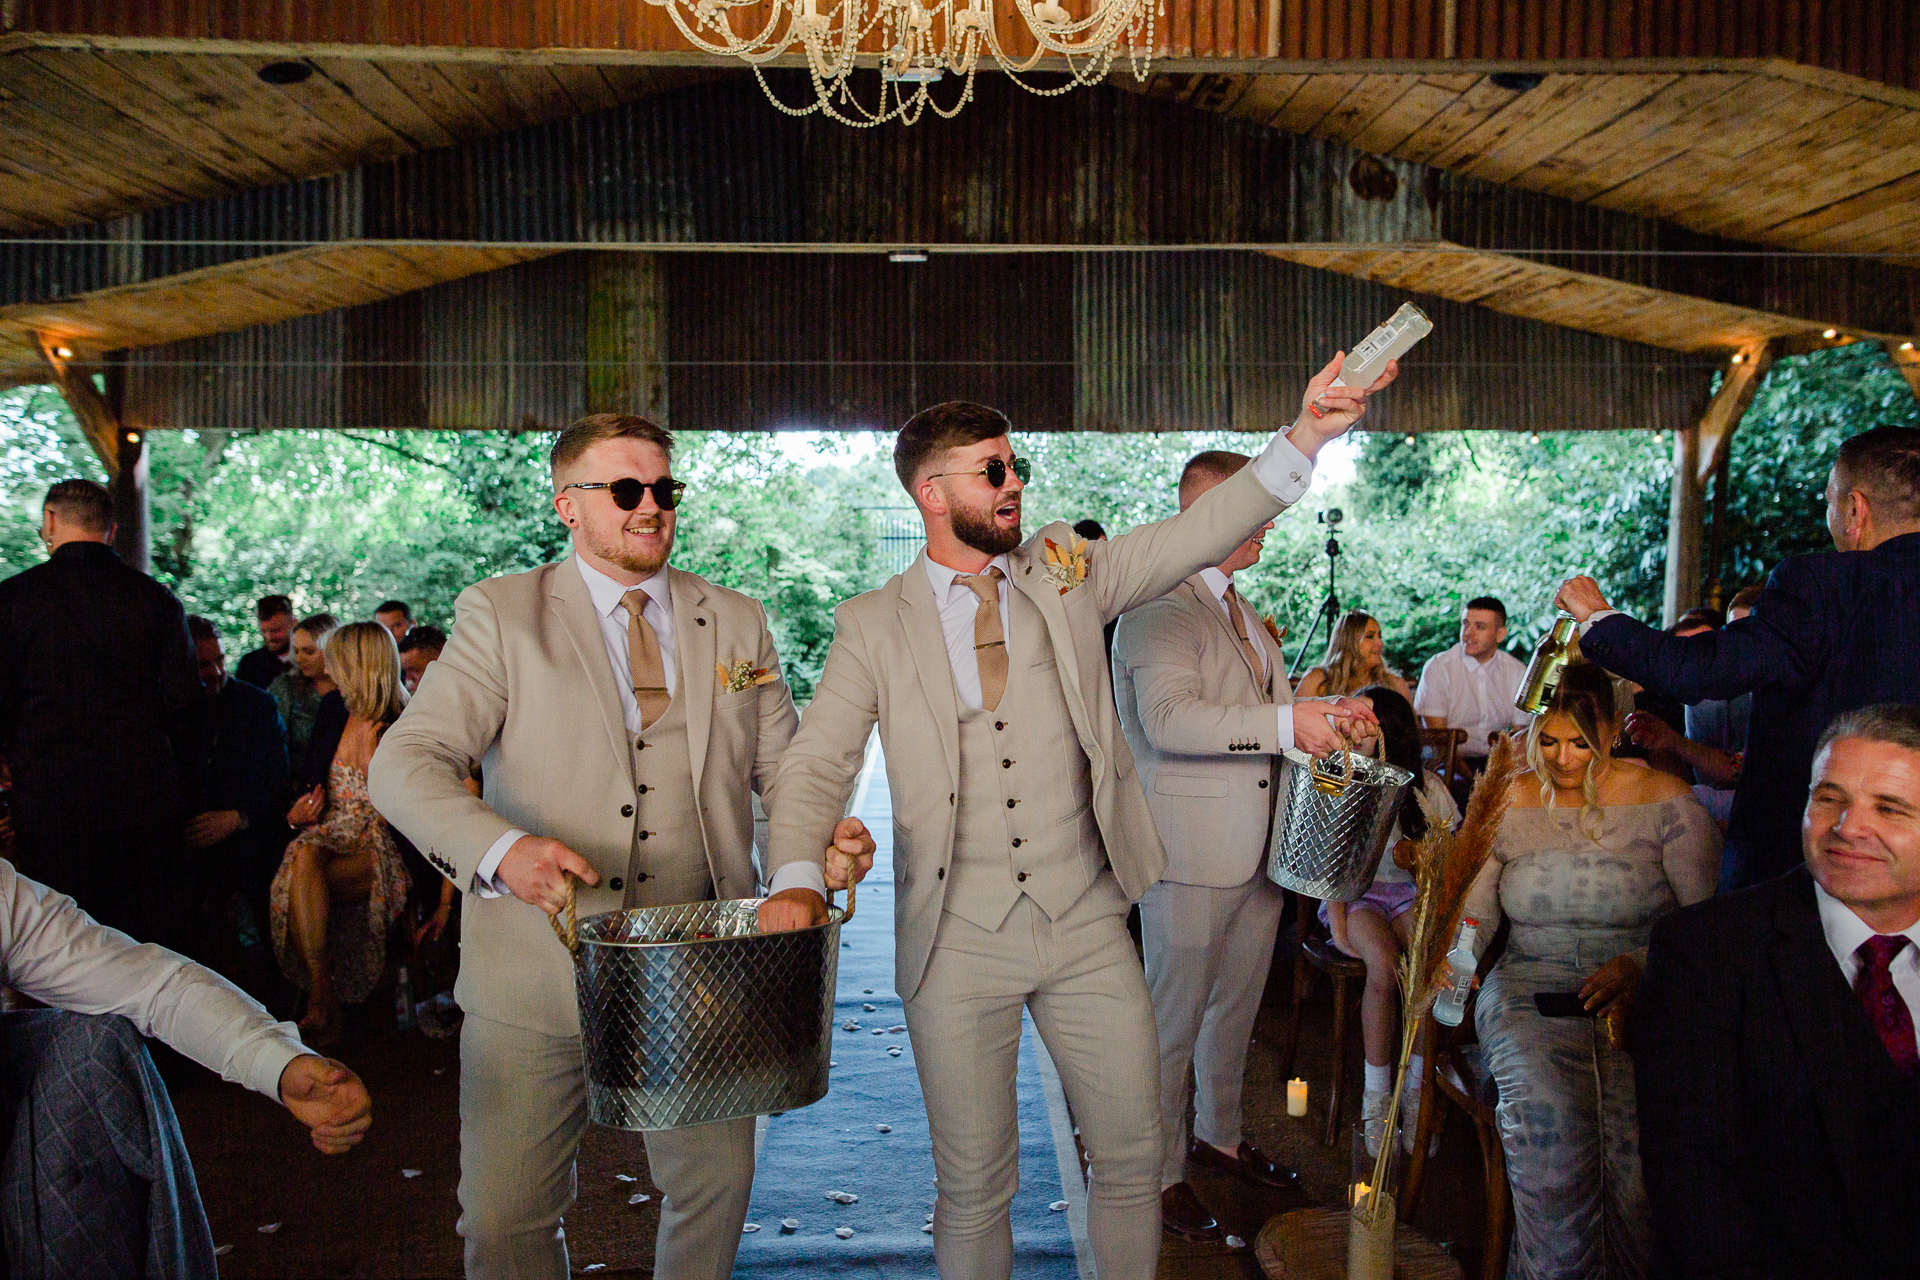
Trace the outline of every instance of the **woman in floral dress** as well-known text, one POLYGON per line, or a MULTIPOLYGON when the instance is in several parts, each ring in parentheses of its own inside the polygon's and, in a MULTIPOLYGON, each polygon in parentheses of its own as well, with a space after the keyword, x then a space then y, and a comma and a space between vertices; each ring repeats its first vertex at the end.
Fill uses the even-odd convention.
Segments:
POLYGON ((334 631, 326 646, 326 667, 347 706, 348 718, 332 757, 324 790, 297 800, 287 819, 300 830, 286 851, 271 890, 272 934, 278 960, 289 980, 310 993, 300 1028, 309 1045, 324 1045, 339 1039, 340 1004, 364 1001, 383 973, 388 935, 405 910, 409 879, 394 835, 369 800, 366 771, 382 734, 407 704, 396 646, 389 631, 375 622, 354 623, 334 631))

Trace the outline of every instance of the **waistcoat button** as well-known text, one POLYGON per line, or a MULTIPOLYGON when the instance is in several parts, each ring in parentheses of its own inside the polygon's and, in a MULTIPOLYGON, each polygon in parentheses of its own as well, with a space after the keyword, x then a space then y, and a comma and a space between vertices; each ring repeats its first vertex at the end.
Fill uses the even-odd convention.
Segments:
POLYGON ((996 721, 994 727, 998 731, 1005 729, 1005 721, 996 721))
POLYGON ((634 812, 634 807, 630 804, 622 806, 620 812, 622 817, 631 817, 634 812))
POLYGON ((644 882, 649 879, 649 874, 643 872, 636 875, 636 882, 644 882))
POLYGON ((1010 759, 1003 759, 1002 764, 1003 768, 1011 768, 1013 763, 1010 759))
POLYGON ((1016 799, 1008 799, 1005 806, 1010 809, 1014 808, 1018 802, 1016 799))
POLYGON ((1018 873, 1016 878, 1018 882, 1024 882, 1028 877, 1027 873, 1023 872, 1018 873))
POLYGON ((1014 848, 1020 847, 1023 843, 1023 838, 1014 838, 1011 843, 1014 848))
POLYGON ((1261 779, 1258 784, 1260 788, 1264 789, 1269 786, 1269 781, 1265 779, 1261 779))
POLYGON ((643 795, 649 792, 649 786, 645 784, 640 784, 637 788, 638 793, 643 795))
POLYGON ((621 877, 616 876, 610 879, 608 883, 608 889, 616 891, 623 890, 624 882, 621 877))
POLYGON ((638 834, 638 838, 643 841, 648 839, 651 833, 645 830, 641 830, 638 834))

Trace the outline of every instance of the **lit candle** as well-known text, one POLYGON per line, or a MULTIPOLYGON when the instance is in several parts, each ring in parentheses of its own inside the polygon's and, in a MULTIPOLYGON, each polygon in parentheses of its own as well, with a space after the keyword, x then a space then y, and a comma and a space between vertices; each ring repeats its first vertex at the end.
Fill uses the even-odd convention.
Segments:
POLYGON ((1295 1078, 1287 1081, 1287 1114, 1292 1117, 1303 1117, 1307 1114, 1308 1096, 1307 1082, 1302 1078, 1295 1078))
POLYGON ((1355 1184, 1350 1190, 1350 1204, 1356 1208, 1363 1208, 1365 1202, 1371 1191, 1370 1186, 1365 1181, 1355 1184))

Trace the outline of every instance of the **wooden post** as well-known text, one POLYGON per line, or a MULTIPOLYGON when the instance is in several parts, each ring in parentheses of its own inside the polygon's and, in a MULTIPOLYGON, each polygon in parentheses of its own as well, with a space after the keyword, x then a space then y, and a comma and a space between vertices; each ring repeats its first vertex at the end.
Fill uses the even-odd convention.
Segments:
POLYGON ((1888 339, 1883 345, 1894 366, 1903 376, 1916 396, 1920 398, 1920 350, 1916 350, 1916 343, 1910 340, 1898 342, 1888 339))
POLYGON ((58 387, 108 475, 117 527, 113 545, 124 561, 144 573, 151 573, 150 505, 148 485, 149 467, 143 430, 126 428, 121 419, 125 389, 123 362, 114 361, 105 368, 106 393, 95 387, 91 371, 73 363, 70 351, 54 336, 39 332, 36 341, 53 383, 58 387))
POLYGON ((1704 513, 1704 487, 1698 473, 1700 429, 1696 426, 1675 432, 1674 449, 1662 625, 1671 627, 1680 614, 1697 602, 1700 584, 1701 539, 1704 513))

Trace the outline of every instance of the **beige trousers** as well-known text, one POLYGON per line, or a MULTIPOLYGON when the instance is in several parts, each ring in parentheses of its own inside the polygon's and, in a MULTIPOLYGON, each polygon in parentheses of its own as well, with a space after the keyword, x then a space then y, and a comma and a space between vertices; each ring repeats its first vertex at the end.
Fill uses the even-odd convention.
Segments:
POLYGON ((1261 871, 1240 887, 1216 888, 1161 881, 1141 899, 1143 950, 1159 1038, 1160 1104, 1164 1144, 1160 1178, 1163 1187, 1184 1181, 1187 1145, 1186 1116, 1190 1086, 1194 1104, 1194 1131, 1199 1140, 1230 1149, 1242 1142, 1242 1092, 1248 1046, 1270 968, 1285 896, 1261 871))
POLYGON ((1023 895, 997 931, 988 932, 952 914, 943 914, 922 985, 905 1008, 927 1110, 939 1183, 933 1236, 937 1269, 943 1280, 1004 1280, 1012 1274, 1013 1252, 1009 1207, 1018 1186, 1017 1069, 1024 1007, 1054 1061, 1092 1162, 1087 1226, 1100 1280, 1152 1280, 1160 1246, 1158 1072, 1152 1012, 1139 962, 1125 927, 1126 901, 1109 871, 1059 919, 1052 921, 1023 895))
MULTIPOLYGON (((465 1271, 470 1280, 564 1280, 570 1274, 562 1217, 576 1197, 575 1155, 588 1122, 585 1079, 578 1037, 555 1037, 467 1014, 461 1034, 461 1160, 459 1233, 465 1241, 465 1271)), ((653 1274, 660 1280, 722 1280, 731 1274, 752 1189, 754 1121, 752 1117, 680 1130, 648 1132, 644 1135, 651 1178, 663 1192, 653 1274)))

